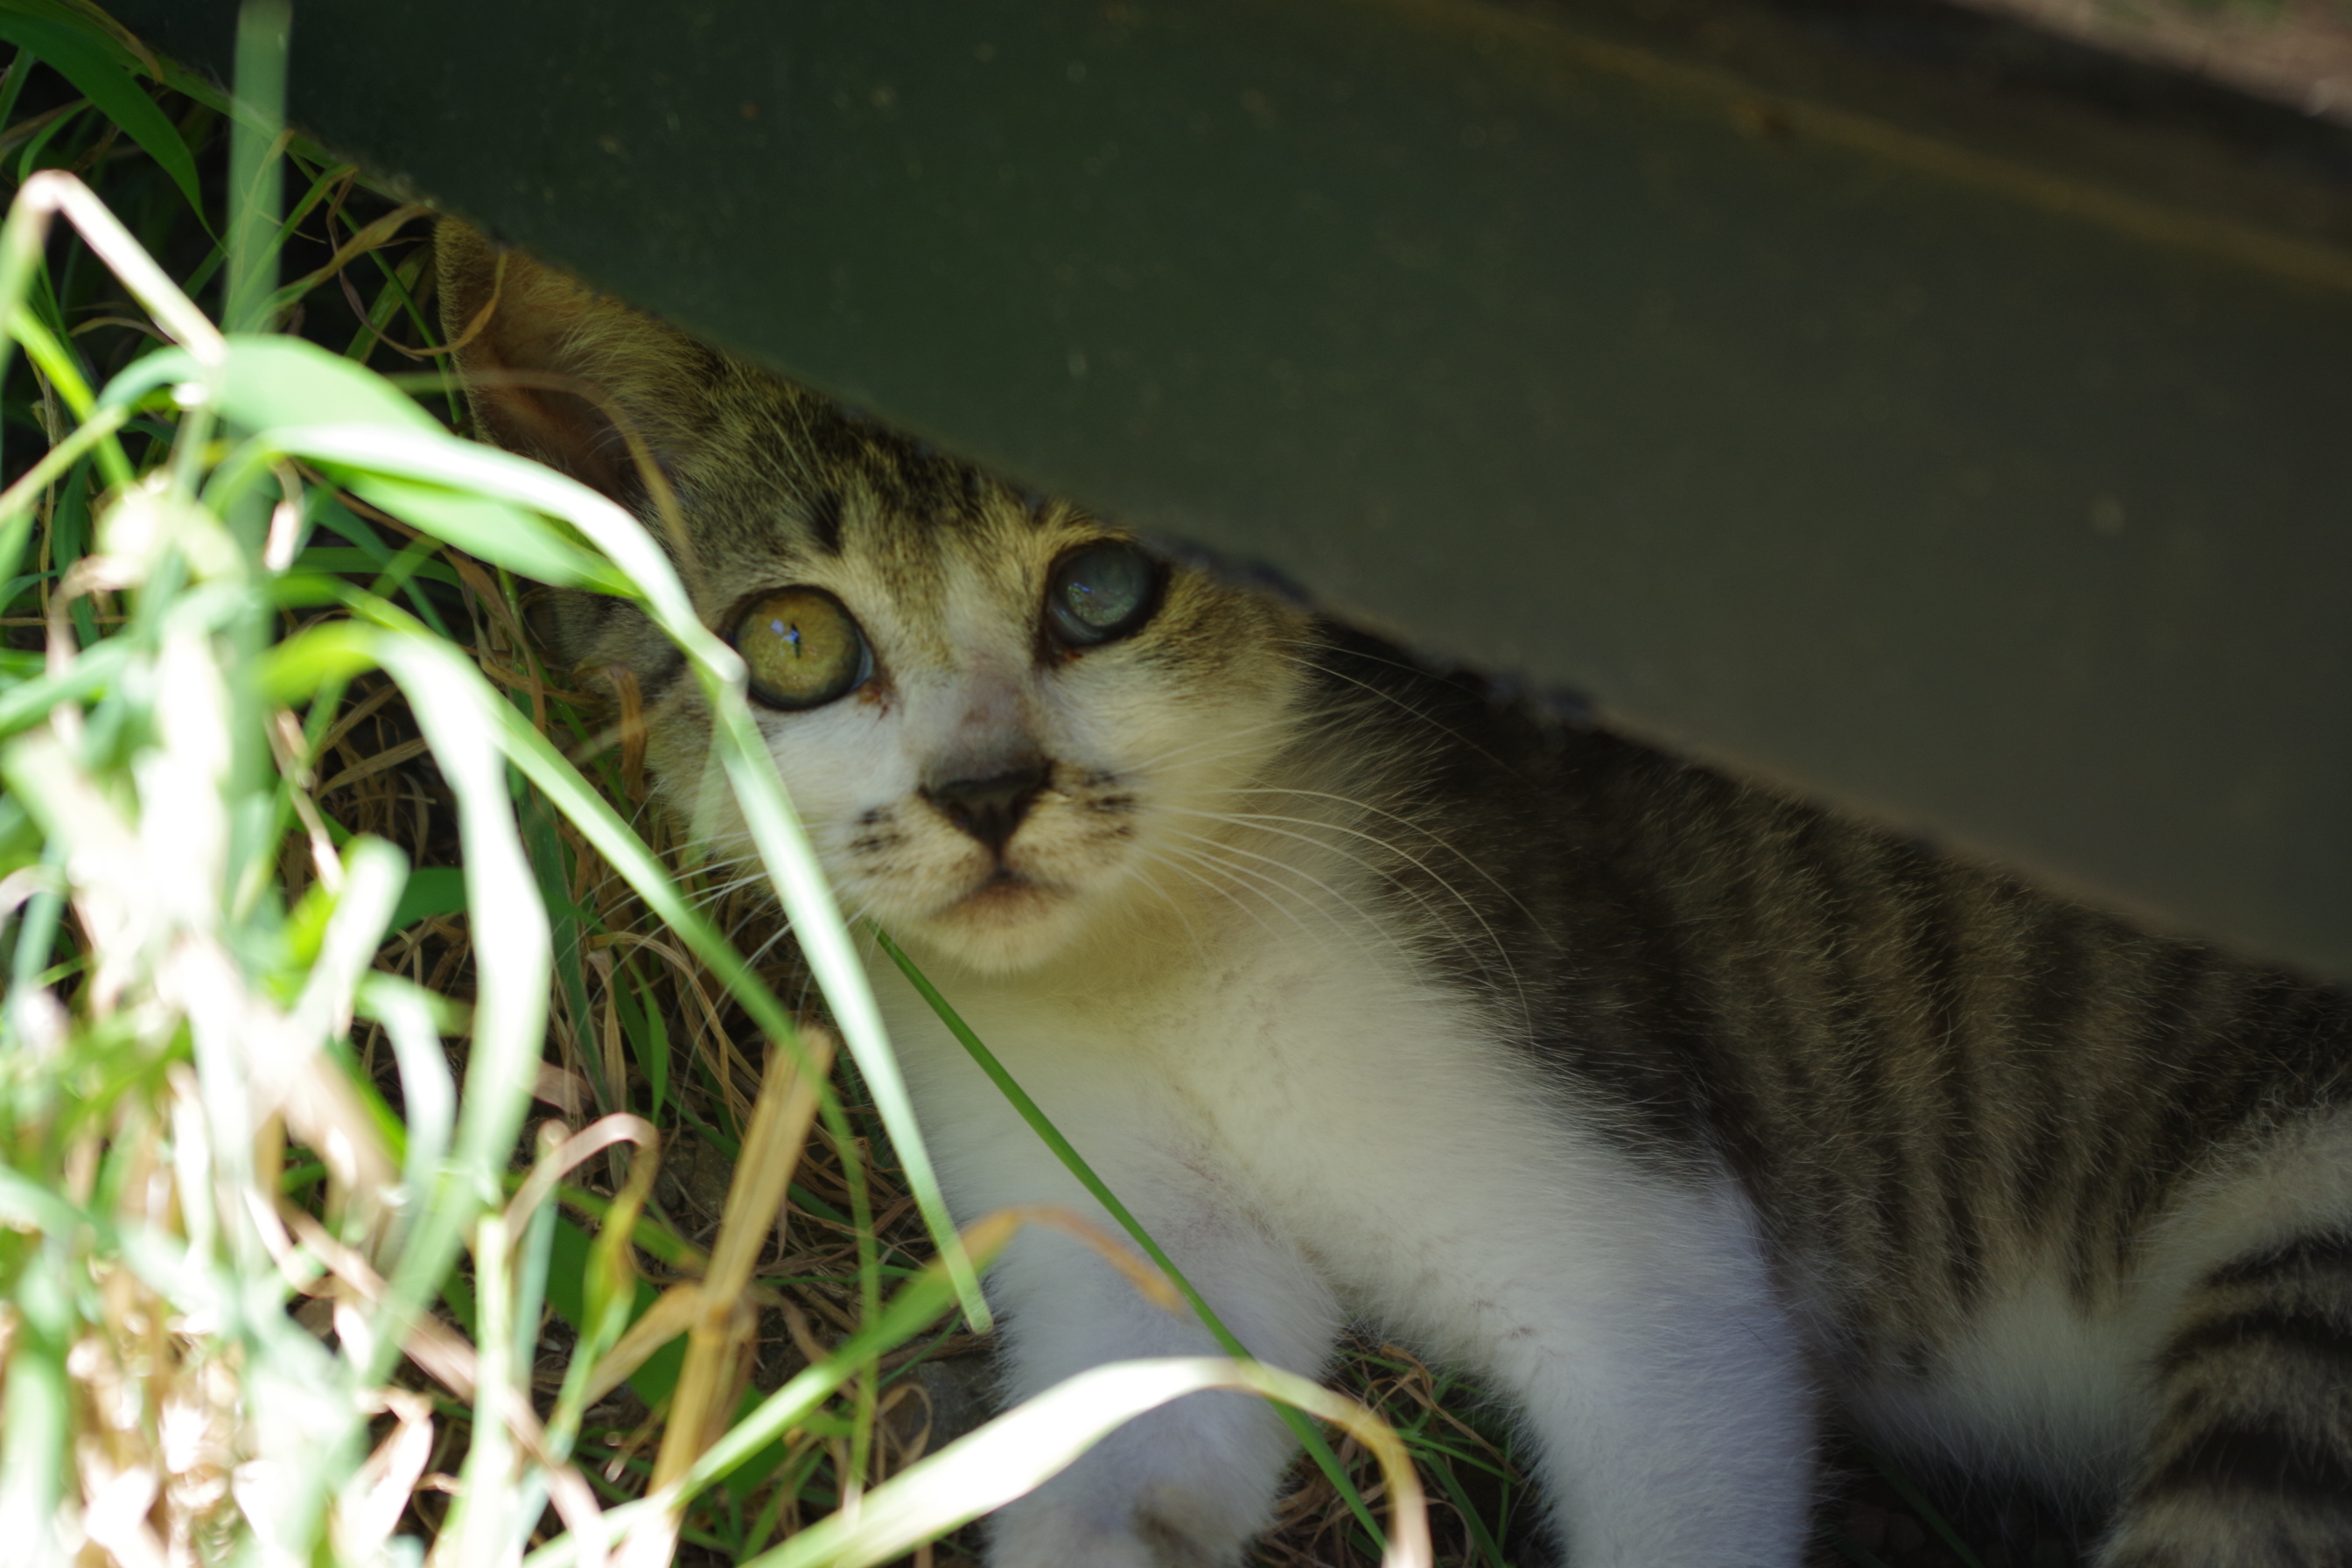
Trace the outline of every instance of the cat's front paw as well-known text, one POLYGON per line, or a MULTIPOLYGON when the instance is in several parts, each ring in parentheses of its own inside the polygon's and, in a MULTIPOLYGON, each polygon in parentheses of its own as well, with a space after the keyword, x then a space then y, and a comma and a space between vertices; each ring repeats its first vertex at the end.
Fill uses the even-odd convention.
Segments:
POLYGON ((1180 1488, 1158 1488, 1146 1497, 1125 1520, 1116 1525, 1090 1521, 1069 1509, 1035 1498, 999 1513, 991 1532, 990 1568, 1235 1568, 1248 1539, 1208 1500, 1180 1488))

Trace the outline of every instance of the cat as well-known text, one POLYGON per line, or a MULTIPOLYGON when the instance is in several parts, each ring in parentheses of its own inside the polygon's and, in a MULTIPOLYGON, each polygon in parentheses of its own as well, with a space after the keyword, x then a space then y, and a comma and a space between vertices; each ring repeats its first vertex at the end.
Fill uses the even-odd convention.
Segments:
MULTIPOLYGON (((621 434, 634 426, 685 522, 672 552, 707 623, 741 651, 773 757, 846 909, 892 931, 1259 1358, 1312 1375, 1354 1318, 1475 1374, 1510 1402, 1532 1443, 1564 1559, 1573 1565, 1794 1565, 1805 1554, 1825 1412, 1895 1452, 2052 1493, 2105 1521, 2093 1556, 2105 1568, 2352 1564, 2352 996, 2200 943, 2161 936, 1874 826, 1583 724, 1512 706, 1266 587, 1170 557, 1071 501, 1037 498, 447 224, 439 287, 481 434, 595 484, 663 528, 621 434)), ((1209 1568, 1238 1563, 1270 1518, 1293 1440, 1268 1408, 1240 1394, 1202 1394, 1136 1421, 992 1522, 995 1568, 1209 1568)), ((951 1205, 962 1218, 1024 1203, 1099 1213, 886 962, 870 966, 951 1205)), ((1111 1359, 1214 1350, 1071 1239, 1033 1228, 992 1272, 1011 1399, 1111 1359)), ((677 653, 625 603, 566 598, 560 641, 586 672, 626 670, 645 710, 658 799, 722 856, 740 850, 740 822, 707 777, 708 714, 677 653)))

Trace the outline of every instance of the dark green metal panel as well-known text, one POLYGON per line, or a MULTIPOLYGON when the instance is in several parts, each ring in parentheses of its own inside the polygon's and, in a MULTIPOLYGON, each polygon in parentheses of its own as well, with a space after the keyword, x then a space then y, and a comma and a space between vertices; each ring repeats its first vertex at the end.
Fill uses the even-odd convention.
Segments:
MULTIPOLYGON (((2342 133, 1900 0, 1708 11, 1599 4, 1517 8, 1427 0, 893 0, 892 5, 654 0, 306 0, 295 19, 295 113, 318 132, 615 290, 956 447, 1158 529, 1261 560, 1429 648, 1593 694, 1617 719, 2283 957, 2352 973, 2352 260, 2342 133), (2025 59, 2032 89, 1978 91, 1969 74, 2025 59)), ((226 4, 140 0, 119 12, 190 58, 225 58, 226 4)))

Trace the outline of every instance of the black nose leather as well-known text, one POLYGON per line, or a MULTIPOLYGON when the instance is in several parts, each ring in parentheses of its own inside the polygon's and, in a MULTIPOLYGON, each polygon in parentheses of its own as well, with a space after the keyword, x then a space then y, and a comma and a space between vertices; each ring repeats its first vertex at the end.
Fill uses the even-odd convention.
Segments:
POLYGON ((1048 770, 1041 764, 980 777, 951 780, 928 788, 925 794, 944 816, 999 856, 1027 814, 1034 799, 1048 781, 1048 770))

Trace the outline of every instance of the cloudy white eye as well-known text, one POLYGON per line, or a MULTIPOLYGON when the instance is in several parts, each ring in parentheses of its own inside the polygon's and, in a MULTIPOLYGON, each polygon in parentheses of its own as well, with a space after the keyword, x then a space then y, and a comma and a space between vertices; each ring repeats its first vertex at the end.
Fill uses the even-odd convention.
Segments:
POLYGON ((753 602, 735 625, 732 640, 750 669, 751 697, 769 707, 789 710, 807 710, 831 703, 860 687, 873 675, 874 659, 858 623, 835 597, 820 589, 796 585, 780 590, 753 602))
POLYGON ((1049 574, 1045 598, 1045 626, 1054 638, 1071 648, 1091 647, 1130 636, 1149 621, 1160 601, 1160 570, 1153 559, 1129 542, 1103 539, 1074 549, 1059 558, 1049 574))

